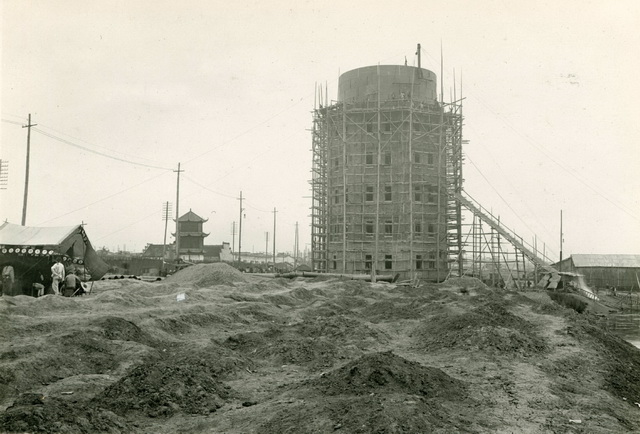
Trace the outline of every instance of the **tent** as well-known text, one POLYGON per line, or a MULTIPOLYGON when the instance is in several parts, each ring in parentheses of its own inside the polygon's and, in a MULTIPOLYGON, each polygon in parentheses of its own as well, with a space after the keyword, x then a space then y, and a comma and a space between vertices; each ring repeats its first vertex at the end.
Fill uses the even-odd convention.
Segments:
POLYGON ((84 229, 81 225, 61 227, 33 227, 16 225, 6 222, 0 226, 0 269, 5 265, 13 265, 17 281, 14 287, 22 288, 22 293, 30 294, 31 283, 38 281, 41 274, 44 279, 45 287, 50 283, 50 268, 56 258, 60 258, 66 267, 83 268, 87 278, 91 280, 100 279, 108 270, 108 265, 97 255, 90 242, 84 229))

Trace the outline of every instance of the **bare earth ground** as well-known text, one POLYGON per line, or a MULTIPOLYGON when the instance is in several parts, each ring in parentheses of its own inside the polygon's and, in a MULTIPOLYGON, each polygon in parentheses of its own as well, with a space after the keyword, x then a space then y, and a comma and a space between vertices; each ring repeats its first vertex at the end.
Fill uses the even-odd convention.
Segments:
POLYGON ((276 280, 240 274, 224 264, 192 266, 162 282, 150 283, 133 280, 99 281, 87 297, 2 297, 0 305, 0 432, 126 433, 135 432, 162 433, 365 433, 486 432, 509 433, 605 433, 640 432, 640 350, 599 328, 596 316, 576 313, 554 304, 543 291, 511 292, 487 288, 474 279, 457 279, 444 284, 411 288, 337 280, 276 280))

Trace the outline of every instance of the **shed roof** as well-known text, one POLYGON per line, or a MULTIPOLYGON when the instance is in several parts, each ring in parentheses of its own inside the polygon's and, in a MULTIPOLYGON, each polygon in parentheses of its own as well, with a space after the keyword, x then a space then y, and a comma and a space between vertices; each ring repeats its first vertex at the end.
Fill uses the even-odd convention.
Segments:
POLYGON ((625 268, 640 268, 640 255, 628 254, 573 254, 571 257, 576 268, 589 267, 602 267, 625 268))

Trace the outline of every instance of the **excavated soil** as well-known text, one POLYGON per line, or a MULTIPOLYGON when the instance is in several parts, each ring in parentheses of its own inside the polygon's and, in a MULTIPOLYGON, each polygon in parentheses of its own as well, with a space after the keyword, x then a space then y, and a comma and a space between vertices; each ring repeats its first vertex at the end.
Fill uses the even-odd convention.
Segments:
POLYGON ((640 432, 640 350, 601 328, 594 314, 579 314, 555 304, 544 291, 511 292, 487 287, 475 279, 464 278, 418 288, 326 278, 285 280, 245 275, 223 264, 190 266, 160 283, 125 279, 95 282, 92 293, 83 297, 1 297, 0 311, 0 432, 140 433, 395 433, 452 432, 605 433, 640 432))

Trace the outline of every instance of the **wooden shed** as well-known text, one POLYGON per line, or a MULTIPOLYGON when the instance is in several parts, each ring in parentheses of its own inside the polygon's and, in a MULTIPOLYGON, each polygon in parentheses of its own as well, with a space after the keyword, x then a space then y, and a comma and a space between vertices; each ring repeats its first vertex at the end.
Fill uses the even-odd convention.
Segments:
POLYGON ((557 269, 562 272, 571 272, 583 275, 588 285, 600 289, 608 287, 615 287, 619 290, 632 290, 637 291, 640 283, 640 255, 628 254, 575 254, 553 265, 557 269))

